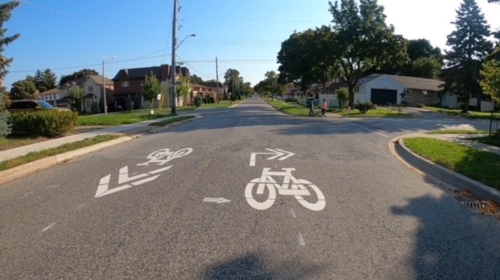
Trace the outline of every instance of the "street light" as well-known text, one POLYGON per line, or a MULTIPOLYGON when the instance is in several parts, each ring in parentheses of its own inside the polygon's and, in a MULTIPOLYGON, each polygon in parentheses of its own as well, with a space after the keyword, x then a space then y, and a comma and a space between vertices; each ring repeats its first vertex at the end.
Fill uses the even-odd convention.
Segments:
POLYGON ((105 69, 104 64, 105 66, 105 61, 108 57, 109 58, 113 60, 116 58, 113 56, 107 56, 102 59, 102 72, 103 92, 104 108, 104 112, 107 116, 107 102, 106 95, 105 78, 105 69))
MULTIPOLYGON (((173 44, 172 50, 171 79, 172 88, 171 107, 171 113, 174 114, 176 113, 176 87, 175 83, 176 73, 176 51, 185 40, 190 37, 194 37, 197 35, 195 34, 191 34, 187 36, 182 40, 180 44, 176 45, 176 39, 177 41, 175 34, 176 34, 175 25, 176 11, 176 7, 174 7, 174 17, 173 44)), ((178 1, 174 1, 175 3, 178 1)))

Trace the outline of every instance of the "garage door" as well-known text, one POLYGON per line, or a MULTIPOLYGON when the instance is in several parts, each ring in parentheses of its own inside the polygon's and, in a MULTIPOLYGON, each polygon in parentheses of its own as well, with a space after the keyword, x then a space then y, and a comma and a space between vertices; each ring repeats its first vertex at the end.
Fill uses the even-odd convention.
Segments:
POLYGON ((372 89, 371 92, 371 102, 378 105, 386 105, 390 103, 392 104, 396 104, 397 102, 397 90, 377 89, 372 89))

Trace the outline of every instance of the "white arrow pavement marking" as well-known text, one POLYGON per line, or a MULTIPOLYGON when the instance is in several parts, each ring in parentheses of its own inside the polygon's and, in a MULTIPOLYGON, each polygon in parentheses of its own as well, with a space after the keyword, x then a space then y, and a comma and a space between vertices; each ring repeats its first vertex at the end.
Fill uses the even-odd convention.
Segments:
POLYGON ((206 197, 208 198, 204 198, 203 202, 217 203, 218 204, 230 202, 231 201, 222 197, 216 198, 212 198, 206 197))
MULTIPOLYGON (((111 174, 101 178, 95 197, 97 198, 100 197, 121 191, 129 188, 147 183, 157 179, 161 175, 158 175, 147 178, 131 183, 131 185, 127 184, 109 190, 109 186, 111 177, 111 174)), ((154 170, 147 173, 140 174, 136 176, 130 177, 128 175, 128 166, 127 166, 120 169, 120 171, 118 183, 120 184, 124 183, 143 178, 148 176, 157 174, 165 171, 171 168, 173 166, 170 166, 154 170)))
POLYGON ((270 157, 266 159, 268 160, 272 160, 276 159, 281 160, 281 161, 289 158, 295 155, 294 153, 290 152, 280 149, 268 149, 270 148, 266 149, 270 152, 264 152, 260 153, 256 152, 251 154, 249 166, 255 166, 256 164, 256 157, 258 154, 263 155, 273 155, 270 157))

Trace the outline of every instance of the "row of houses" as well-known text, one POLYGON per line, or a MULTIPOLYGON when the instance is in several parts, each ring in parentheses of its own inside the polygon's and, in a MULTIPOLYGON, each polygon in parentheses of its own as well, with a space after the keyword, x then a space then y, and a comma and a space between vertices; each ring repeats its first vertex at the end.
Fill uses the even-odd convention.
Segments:
MULTIPOLYGON (((160 82, 163 94, 169 94, 171 75, 174 71, 172 66, 164 64, 165 65, 139 68, 126 69, 122 69, 111 79, 98 75, 89 76, 78 79, 60 87, 43 92, 39 94, 39 98, 59 107, 68 107, 67 88, 72 85, 76 85, 82 88, 84 92, 84 97, 81 110, 90 113, 93 102, 98 102, 103 96, 105 87, 107 106, 114 109, 118 105, 125 109, 126 99, 129 97, 135 100, 138 97, 142 99, 142 108, 147 108, 151 106, 151 100, 144 100, 143 91, 145 76, 155 75, 160 82)), ((215 99, 219 98, 223 93, 227 92, 227 87, 220 83, 205 83, 201 84, 190 84, 191 93, 177 99, 177 106, 181 106, 193 103, 193 98, 197 96, 211 96, 215 99)), ((176 80, 179 81, 180 77, 185 77, 189 80, 190 75, 189 68, 178 66, 175 69, 176 80)), ((170 102, 171 98, 165 98, 163 106, 170 106, 170 102)))
MULTIPOLYGON (((361 103, 368 101, 378 105, 387 105, 391 104, 396 105, 405 104, 409 106, 418 106, 422 104, 429 106, 439 106, 451 108, 460 108, 463 104, 462 99, 458 96, 447 93, 442 94, 443 86, 443 82, 439 80, 405 76, 381 74, 373 74, 368 76, 361 78, 354 90, 355 92, 354 103, 361 103)), ((323 91, 323 85, 314 85, 309 91, 313 93, 321 100, 325 99, 331 107, 336 107, 339 103, 337 97, 336 92, 339 88, 346 87, 346 84, 337 79, 326 84, 323 91)), ((493 107, 493 102, 481 100, 472 97, 468 105, 484 111, 491 111, 493 107)), ((295 88, 293 94, 297 96, 299 93, 295 88)))

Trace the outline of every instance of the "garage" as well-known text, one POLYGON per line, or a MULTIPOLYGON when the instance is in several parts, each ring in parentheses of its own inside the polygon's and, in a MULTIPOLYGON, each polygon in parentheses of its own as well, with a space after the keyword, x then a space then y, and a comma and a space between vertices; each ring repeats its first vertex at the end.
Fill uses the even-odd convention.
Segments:
POLYGON ((397 90, 379 89, 371 89, 371 101, 373 104, 382 105, 393 104, 397 104, 397 90))

